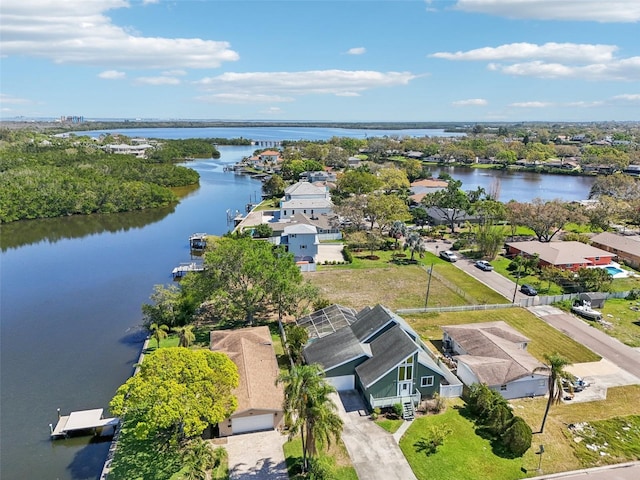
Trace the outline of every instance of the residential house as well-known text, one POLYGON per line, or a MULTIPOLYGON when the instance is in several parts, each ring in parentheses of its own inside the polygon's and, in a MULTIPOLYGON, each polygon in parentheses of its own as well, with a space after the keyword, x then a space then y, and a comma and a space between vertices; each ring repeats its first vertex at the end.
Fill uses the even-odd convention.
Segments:
POLYGON ((409 197, 412 202, 416 203, 420 203, 421 201, 427 193, 431 193, 442 190, 447 188, 448 184, 447 180, 433 179, 420 179, 422 180, 415 181, 410 184, 410 188, 412 195, 409 197))
POLYGON ((266 150, 256 155, 248 158, 244 161, 252 167, 258 170, 273 171, 278 165, 282 160, 280 156, 280 152, 276 150, 266 150))
POLYGON ((301 213, 308 215, 312 218, 317 215, 332 213, 333 205, 328 190, 306 182, 298 182, 285 189, 285 194, 280 203, 280 219, 287 219, 297 213, 301 213))
POLYGON ((538 253, 540 267, 551 266, 563 269, 575 271, 581 268, 597 266, 604 266, 610 264, 613 259, 616 255, 599 248, 576 241, 558 241, 550 242, 527 241, 523 242, 514 242, 506 243, 508 254, 510 256, 524 255, 530 257, 538 253))
POLYGON ((448 208, 432 207, 427 207, 426 211, 429 223, 432 225, 442 225, 451 226, 451 219, 456 227, 460 227, 468 222, 469 223, 479 223, 481 219, 481 216, 471 215, 462 210, 456 210, 448 208))
POLYGON ((304 224, 293 224, 295 225, 286 226, 281 236, 280 245, 284 245, 289 253, 293 253, 296 263, 301 264, 314 264, 314 268, 310 270, 315 271, 315 263, 317 262, 318 250, 320 243, 317 230, 315 226, 304 224))
POLYGON ((335 172, 329 171, 314 171, 312 172, 304 172, 300 175, 299 179, 302 181, 306 181, 310 183, 331 183, 335 184, 337 180, 337 176, 335 172))
POLYGON ((354 321, 353 312, 344 312, 341 329, 316 327, 313 316, 324 322, 326 315, 313 314, 298 321, 310 332, 311 342, 302 350, 305 361, 310 364, 316 363, 322 366, 328 382, 339 391, 358 389, 371 408, 386 407, 401 403, 412 412, 421 398, 438 393, 441 384, 447 384, 446 373, 433 359, 415 331, 400 317, 380 304, 372 308, 368 307, 356 313, 354 321))
POLYGON ((282 385, 275 385, 279 370, 269 328, 264 326, 232 330, 218 330, 210 332, 210 350, 225 353, 237 365, 239 376, 239 385, 234 391, 238 404, 236 411, 227 419, 218 424, 219 436, 227 436, 256 431, 277 429, 283 423, 283 405, 284 395, 282 385))
POLYGON ((591 241, 594 246, 616 255, 618 260, 636 269, 640 269, 640 235, 624 235, 608 232, 604 232, 591 237, 591 241))
POLYGON ((548 374, 541 369, 545 366, 528 353, 526 349, 530 340, 501 320, 493 322, 443 326, 443 344, 445 351, 451 354, 457 365, 457 375, 465 385, 484 384, 501 394, 504 398, 508 399, 546 395, 548 388, 548 374))

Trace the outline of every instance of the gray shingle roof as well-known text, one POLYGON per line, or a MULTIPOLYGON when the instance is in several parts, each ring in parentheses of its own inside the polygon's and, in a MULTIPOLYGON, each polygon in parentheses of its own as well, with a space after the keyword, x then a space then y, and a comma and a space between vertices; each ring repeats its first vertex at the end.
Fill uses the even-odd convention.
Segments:
POLYGON ((398 324, 370 343, 371 351, 373 356, 357 367, 356 371, 364 387, 367 388, 418 350, 417 346, 398 324))
POLYGON ((308 364, 318 363, 326 371, 348 362, 362 356, 369 356, 369 353, 354 334, 350 327, 341 329, 330 335, 318 339, 309 344, 303 351, 303 356, 308 364))

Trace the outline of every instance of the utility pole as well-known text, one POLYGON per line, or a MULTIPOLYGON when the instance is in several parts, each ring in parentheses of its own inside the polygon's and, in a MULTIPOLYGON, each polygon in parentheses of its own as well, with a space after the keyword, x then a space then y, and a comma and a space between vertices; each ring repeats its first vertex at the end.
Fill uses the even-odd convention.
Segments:
POLYGON ((434 263, 432 263, 431 266, 428 271, 429 275, 425 301, 425 309, 427 308, 430 290, 431 279, 432 277, 432 272, 434 267, 434 263))

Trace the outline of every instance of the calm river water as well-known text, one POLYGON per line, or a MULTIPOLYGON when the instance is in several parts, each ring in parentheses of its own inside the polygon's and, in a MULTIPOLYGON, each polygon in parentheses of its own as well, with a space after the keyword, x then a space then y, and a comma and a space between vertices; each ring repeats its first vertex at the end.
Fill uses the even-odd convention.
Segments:
MULTIPOLYGON (((244 210, 244 205, 260 194, 260 182, 223 171, 223 165, 233 163, 253 152, 254 147, 220 147, 220 160, 204 160, 188 163, 201 174, 200 187, 185 194, 180 204, 172 208, 141 212, 20 222, 0 226, 1 267, 0 272, 0 409, 0 478, 5 479, 94 479, 98 476, 110 445, 81 438, 50 442, 48 425, 56 421, 56 408, 62 408, 62 414, 74 410, 106 407, 118 386, 130 376, 144 337, 138 326, 141 320, 140 305, 147 302, 154 284, 171 283, 171 268, 189 259, 188 236, 195 231, 222 234, 228 230, 226 211, 244 210)), ((474 189, 476 184, 489 188, 496 173, 501 176, 501 198, 525 200, 536 197, 574 199, 586 198, 593 179, 584 177, 509 175, 503 172, 455 170, 451 175, 462 180, 464 189, 474 189)), ((170 132, 148 130, 122 133, 160 138, 186 138, 198 136, 254 138, 255 132, 191 134, 188 128, 170 132)), ((317 139, 346 134, 335 129, 313 132, 317 139)), ((271 136, 264 140, 282 140, 282 136, 271 136)))

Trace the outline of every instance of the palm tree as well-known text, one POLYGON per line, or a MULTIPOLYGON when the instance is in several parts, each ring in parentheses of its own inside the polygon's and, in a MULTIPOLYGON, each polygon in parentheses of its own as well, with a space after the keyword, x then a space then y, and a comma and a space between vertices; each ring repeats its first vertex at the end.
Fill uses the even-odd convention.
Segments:
POLYGON ((160 346, 160 341, 168 336, 168 331, 169 329, 167 325, 155 323, 153 323, 148 327, 151 332, 151 336, 157 341, 157 348, 161 347, 160 346))
POLYGON ((193 325, 188 325, 186 326, 180 327, 176 330, 178 334, 179 338, 179 342, 178 347, 189 347, 195 340, 195 335, 193 332, 193 325))
POLYGON ((541 371, 549 373, 548 398, 541 427, 539 433, 543 433, 549 411, 552 404, 559 404, 563 397, 563 380, 568 380, 570 385, 575 377, 563 369, 571 364, 567 359, 556 353, 551 355, 545 354, 544 357, 549 364, 538 368, 533 371, 541 371))
POLYGON ((289 372, 280 374, 276 383, 284 383, 284 403, 285 419, 290 431, 289 439, 293 438, 299 433, 302 441, 303 461, 302 469, 305 473, 308 469, 308 455, 317 455, 317 445, 328 444, 331 437, 338 439, 342 429, 342 419, 335 413, 336 405, 328 396, 336 390, 325 381, 322 369, 319 365, 294 365, 289 372))
POLYGON ((418 232, 412 232, 406 239, 405 248, 408 248, 410 250, 411 254, 410 260, 413 261, 415 253, 419 253, 420 257, 422 257, 425 250, 425 247, 422 238, 418 232))
POLYGON ((400 238, 407 235, 407 227, 405 223, 397 220, 391 225, 389 233, 391 237, 395 239, 395 248, 397 249, 398 242, 400 238))
POLYGON ((204 480, 208 479, 207 472, 217 464, 218 457, 217 453, 212 450, 208 443, 199 437, 190 441, 184 452, 182 459, 183 467, 186 470, 180 480, 204 480))

